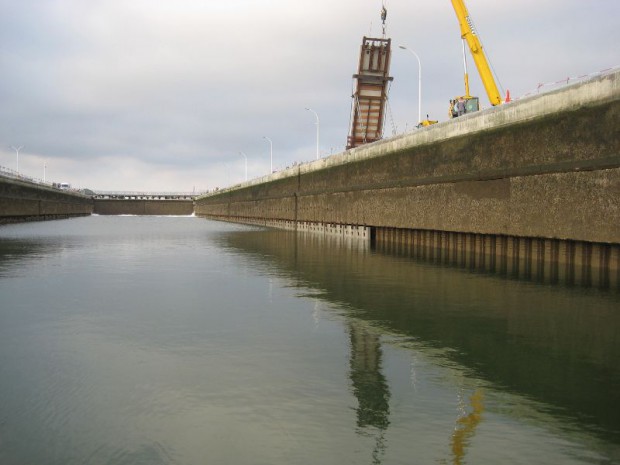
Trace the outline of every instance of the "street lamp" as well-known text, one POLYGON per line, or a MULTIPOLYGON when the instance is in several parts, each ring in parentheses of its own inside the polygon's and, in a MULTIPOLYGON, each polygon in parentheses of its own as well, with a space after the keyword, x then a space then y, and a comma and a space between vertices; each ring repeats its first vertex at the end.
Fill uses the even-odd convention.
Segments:
POLYGON ((308 111, 310 111, 315 114, 316 120, 317 131, 316 142, 316 158, 318 161, 319 157, 319 145, 320 127, 320 123, 318 114, 313 110, 310 108, 304 108, 308 111))
POLYGON ((270 144, 270 174, 273 173, 273 145, 272 141, 269 137, 265 136, 262 137, 267 140, 270 144))
POLYGON ((403 45, 399 45, 400 49, 407 50, 413 54, 416 58, 418 62, 419 69, 418 82, 418 96, 419 108, 418 123, 422 122, 421 114, 422 114, 421 110, 422 104, 421 106, 422 98, 422 72, 421 61, 418 55, 411 49, 403 45))
POLYGON ((246 182, 248 178, 247 173, 247 157, 245 153, 241 151, 239 153, 244 156, 245 160, 245 180, 246 182))
POLYGON ((10 147, 16 151, 16 171, 18 175, 19 173, 19 150, 20 150, 24 147, 23 145, 18 147, 12 146, 10 147))

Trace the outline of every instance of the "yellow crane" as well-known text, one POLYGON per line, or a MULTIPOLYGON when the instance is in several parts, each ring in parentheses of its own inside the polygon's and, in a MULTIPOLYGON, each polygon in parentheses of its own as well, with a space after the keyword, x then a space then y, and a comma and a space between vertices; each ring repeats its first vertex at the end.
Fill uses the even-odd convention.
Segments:
MULTIPOLYGON (((491 105, 496 106, 503 102, 481 43, 478 37, 472 21, 463 0, 451 0, 454 9, 458 19, 460 27, 462 39, 468 46, 488 96, 491 105)), ((451 101, 450 114, 451 117, 464 113, 479 110, 479 102, 478 97, 470 96, 469 83, 465 58, 465 52, 464 52, 465 70, 464 76, 465 86, 465 95, 457 98, 451 101), (461 111, 456 110, 461 105, 461 111)))

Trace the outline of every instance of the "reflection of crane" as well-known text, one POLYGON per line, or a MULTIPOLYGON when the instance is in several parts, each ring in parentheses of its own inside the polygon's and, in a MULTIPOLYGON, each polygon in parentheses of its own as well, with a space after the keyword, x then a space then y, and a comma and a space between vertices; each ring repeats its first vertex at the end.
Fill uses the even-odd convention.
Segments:
POLYGON ((454 465, 461 465, 465 456, 465 449, 469 442, 470 438, 474 436, 476 427, 480 423, 484 409, 483 400, 483 394, 481 390, 476 390, 470 399, 472 411, 469 415, 460 417, 457 421, 457 425, 453 434, 451 444, 454 465))
POLYGON ((451 0, 460 25, 461 35, 464 42, 463 47, 463 56, 465 67, 464 79, 465 83, 465 95, 457 98, 451 102, 451 107, 450 116, 460 116, 461 114, 479 110, 479 99, 470 95, 469 88, 469 84, 465 54, 465 41, 468 46, 488 96, 491 105, 495 106, 502 103, 502 99, 494 78, 490 67, 482 46, 463 0, 451 0), (464 107, 459 111, 459 101, 464 107))

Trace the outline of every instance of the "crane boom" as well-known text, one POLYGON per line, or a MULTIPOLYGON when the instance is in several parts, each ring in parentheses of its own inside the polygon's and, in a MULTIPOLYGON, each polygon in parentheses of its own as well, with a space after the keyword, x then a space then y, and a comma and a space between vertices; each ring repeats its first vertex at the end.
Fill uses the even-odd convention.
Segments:
MULTIPOLYGON (((502 103, 502 99, 489 65, 488 61, 484 53, 483 48, 474 28, 468 12, 463 0, 451 0, 458 19, 461 31, 461 36, 467 43, 488 96, 490 103, 494 106, 502 103)), ((468 83, 466 78, 466 91, 468 94, 468 83)))

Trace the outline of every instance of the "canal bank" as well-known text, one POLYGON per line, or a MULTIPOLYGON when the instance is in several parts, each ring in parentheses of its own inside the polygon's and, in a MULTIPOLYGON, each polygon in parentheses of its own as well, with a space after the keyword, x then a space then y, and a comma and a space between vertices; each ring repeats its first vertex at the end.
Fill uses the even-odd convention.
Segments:
POLYGON ((24 180, 0 177, 0 224, 59 219, 89 215, 93 213, 93 203, 91 197, 72 190, 63 190, 44 184, 39 184, 24 180))
POLYGON ((424 236, 425 248, 439 248, 444 255, 452 253, 472 257, 484 266, 503 263, 546 272, 549 277, 560 274, 594 276, 599 280, 617 285, 620 279, 620 72, 612 72, 572 86, 466 116, 400 136, 366 145, 320 160, 197 198, 195 210, 197 215, 215 219, 326 233, 365 235, 373 242, 406 247, 416 246, 416 237, 424 236))

